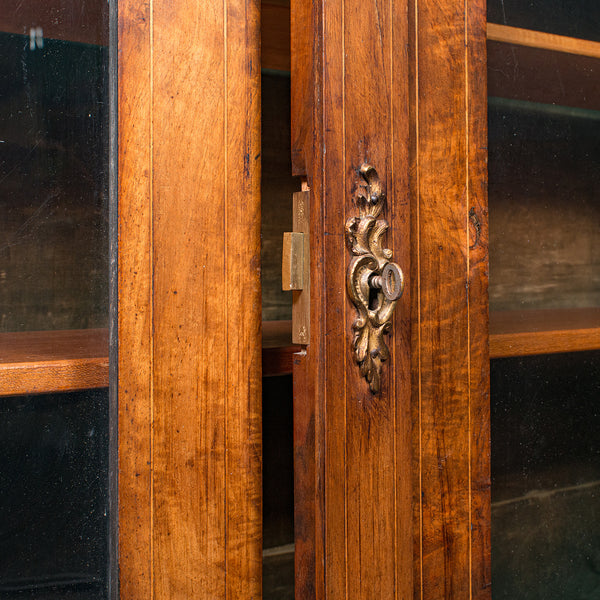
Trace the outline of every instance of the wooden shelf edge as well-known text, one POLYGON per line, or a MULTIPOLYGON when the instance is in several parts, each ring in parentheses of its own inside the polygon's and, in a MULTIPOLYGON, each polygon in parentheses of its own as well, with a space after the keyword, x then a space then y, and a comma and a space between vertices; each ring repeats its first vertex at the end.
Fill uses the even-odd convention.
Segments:
POLYGON ((600 42, 597 42, 520 28, 493 23, 487 23, 487 40, 548 50, 596 58, 600 58, 600 42))
POLYGON ((500 358, 592 350, 600 350, 600 309, 594 308, 575 309, 529 310, 490 313, 490 358, 500 358))
MULTIPOLYGON (((54 357, 48 352, 44 358, 39 352, 32 352, 32 358, 24 360, 22 349, 14 351, 15 359, 12 363, 6 355, 0 363, 0 397, 29 394, 65 392, 108 387, 109 379, 109 367, 106 329, 68 332, 28 332, 21 334, 0 334, 0 340, 14 340, 19 337, 30 342, 37 336, 41 348, 45 348, 53 337, 62 338, 63 344, 71 335, 80 341, 86 336, 98 350, 90 353, 89 345, 82 350, 72 347, 72 357, 54 357)), ((600 350, 600 309, 574 309, 570 310, 539 310, 490 313, 490 358, 499 358, 591 350, 600 350)), ((265 321, 263 325, 263 376, 291 375, 293 368, 293 355, 302 348, 291 343, 291 321, 265 321)))
POLYGON ((291 321, 262 321, 263 338, 262 345, 262 360, 263 364, 262 373, 263 377, 269 376, 292 374, 293 354, 299 351, 302 347, 292 344, 291 339, 291 334, 292 328, 291 321))
POLYGON ((62 392, 109 387, 108 329, 88 329, 86 330, 67 330, 0 333, 0 397, 17 395, 62 392))
POLYGON ((277 348, 263 348, 262 353, 263 366, 262 373, 262 377, 292 374, 293 368, 293 355, 300 350, 300 346, 295 345, 277 348))
POLYGON ((76 391, 108 387, 109 379, 109 367, 108 358, 75 359, 59 361, 45 361, 33 363, 16 363, 0 365, 0 397, 19 395, 76 391))
MULTIPOLYGON (((0 397, 31 394, 66 392, 109 387, 108 330, 75 330, 70 331, 54 331, 11 333, 0 334, 0 397)), ((268 321, 263 323, 263 377, 292 374, 293 353, 300 351, 300 347, 291 343, 291 321, 268 321)))
POLYGON ((591 350, 600 350, 600 328, 592 328, 588 329, 564 331, 549 331, 533 333, 529 332, 490 335, 490 358, 500 358, 582 351, 591 350))

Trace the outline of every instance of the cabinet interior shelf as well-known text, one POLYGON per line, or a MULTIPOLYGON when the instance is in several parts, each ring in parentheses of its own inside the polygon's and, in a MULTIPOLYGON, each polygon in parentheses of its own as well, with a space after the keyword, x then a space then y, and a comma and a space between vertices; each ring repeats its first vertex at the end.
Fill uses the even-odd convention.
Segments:
POLYGON ((280 375, 288 374, 292 373, 293 353, 300 351, 300 346, 291 344, 291 334, 292 328, 291 321, 263 321, 263 348, 262 352, 263 368, 263 376, 280 375))
MULTIPOLYGON (((0 397, 29 394, 64 392, 109 387, 108 329, 89 329, 29 332, 0 333, 0 397)), ((263 323, 263 376, 279 375, 292 373, 292 355, 300 349, 291 343, 291 321, 268 321, 263 323)))
POLYGON ((538 31, 514 27, 493 23, 487 23, 487 37, 488 41, 493 41, 557 52, 572 54, 594 58, 600 58, 600 42, 547 33, 538 31))
POLYGON ((88 329, 86 330, 71 330, 5 333, 0 333, 0 396, 8 396, 35 393, 63 392, 107 387, 109 366, 108 355, 108 329, 88 329))
POLYGON ((579 309, 555 309, 490 312, 490 358, 498 358, 580 351, 600 349, 600 308, 583 308, 579 309))
MULTIPOLYGON (((595 350, 600 350, 600 308, 579 308, 575 309, 557 309, 510 311, 499 311, 490 313, 490 358, 498 358, 595 350)), ((293 354, 301 348, 291 344, 291 321, 263 321, 263 372, 264 376, 291 373, 293 354)))
MULTIPOLYGON (((7 333, 0 334, 0 396, 62 392, 108 387, 109 378, 108 343, 108 330, 103 329, 7 333)), ((590 350, 600 350, 600 308, 535 310, 492 312, 490 316, 490 358, 498 358, 590 350)), ((293 354, 300 350, 300 346, 291 343, 291 321, 264 321, 263 326, 263 376, 283 375, 292 373, 293 354)))

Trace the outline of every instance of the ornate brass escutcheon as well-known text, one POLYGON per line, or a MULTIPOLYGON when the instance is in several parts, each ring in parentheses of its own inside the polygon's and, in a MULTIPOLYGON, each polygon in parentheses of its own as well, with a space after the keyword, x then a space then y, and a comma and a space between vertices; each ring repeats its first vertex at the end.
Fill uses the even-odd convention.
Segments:
POLYGON ((355 359, 373 394, 380 392, 382 363, 389 359, 389 351, 383 336, 391 330, 391 318, 397 302, 404 290, 404 277, 399 265, 389 261, 392 257, 392 250, 383 248, 382 237, 390 226, 385 219, 378 219, 386 200, 377 172, 371 165, 363 164, 359 171, 360 180, 355 196, 355 202, 359 210, 359 215, 348 219, 345 227, 348 244, 353 255, 347 274, 347 291, 358 312, 357 318, 353 324, 354 335, 352 343, 355 359))

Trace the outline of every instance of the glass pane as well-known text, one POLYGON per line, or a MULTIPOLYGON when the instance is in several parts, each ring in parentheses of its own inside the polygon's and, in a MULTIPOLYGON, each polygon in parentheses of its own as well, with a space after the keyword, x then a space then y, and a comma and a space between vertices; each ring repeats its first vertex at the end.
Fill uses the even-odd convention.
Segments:
POLYGON ((25 0, 7 8, 0 16, 0 491, 0 598, 107 598, 109 585, 109 406, 108 379, 109 270, 108 243, 109 188, 108 2, 101 0, 80 3, 73 0, 25 0))
MULTIPOLYGON (((600 394, 600 69, 600 54, 593 44, 577 42, 566 53, 549 43, 549 36, 512 32, 510 43, 499 41, 506 30, 495 28, 493 41, 488 41, 488 91, 490 251, 490 322, 492 433, 492 592, 494 600, 582 600, 600 597, 600 412, 597 405, 600 394), (496 339, 505 345, 495 359, 496 339)), ((505 25, 600 41, 600 3, 586 1, 533 0, 529 2, 492 0, 488 4, 488 21, 505 25)))
POLYGON ((488 0, 488 21, 490 22, 562 35, 600 41, 600 3, 596 0, 488 0))
POLYGON ((492 421, 492 585, 493 599, 580 600, 600 597, 600 432, 600 353, 586 352, 495 360, 491 366, 492 421))
MULTIPOLYGON (((107 46, 82 41, 87 35, 72 23, 54 32, 59 38, 47 37, 53 30, 43 29, 44 19, 35 15, 28 3, 18 3, 22 8, 22 21, 15 13, 0 33, 0 314, 0 331, 67 329, 107 326, 108 310, 107 260, 108 232, 108 107, 107 46)), ((98 8, 106 4, 98 0, 96 10, 81 17, 101 19, 96 26, 105 30, 108 25, 107 16, 98 8)), ((58 18, 73 19, 73 15, 57 9, 58 18)), ((79 3, 72 3, 71 11, 82 12, 79 3)), ((57 16, 48 14, 50 26, 57 16)))
POLYGON ((509 99, 489 98, 489 187, 490 221, 490 310, 516 310, 524 308, 559 308, 600 306, 600 170, 600 112, 509 99))
POLYGON ((0 598, 105 598, 107 582, 108 446, 108 390, 97 390, 67 394, 50 394, 0 398, 0 535, 2 539, 2 551, 0 555, 0 598))

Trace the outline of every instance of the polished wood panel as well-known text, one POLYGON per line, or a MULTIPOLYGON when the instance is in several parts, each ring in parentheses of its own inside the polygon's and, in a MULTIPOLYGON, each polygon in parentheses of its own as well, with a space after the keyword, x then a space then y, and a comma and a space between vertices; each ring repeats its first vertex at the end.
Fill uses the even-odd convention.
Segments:
POLYGON ((412 118, 414 124, 412 213, 413 269, 413 410, 415 461, 414 511, 415 525, 415 598, 490 599, 489 364, 487 346, 487 205, 485 187, 486 127, 485 2, 475 0, 460 4, 450 0, 416 0, 412 45, 416 53, 412 80, 414 97, 412 118))
POLYGON ((477 0, 465 4, 466 17, 467 51, 465 66, 467 89, 466 115, 467 119, 467 197, 468 241, 465 245, 468 258, 468 327, 469 345, 468 366, 469 388, 470 510, 469 518, 471 531, 470 550, 470 596, 475 599, 489 600, 492 576, 491 545, 491 437, 488 286, 490 237, 489 232, 487 167, 488 163, 487 125, 486 86, 487 74, 485 2, 477 0))
POLYGON ((76 330, 6 333, 0 333, 0 396, 41 393, 72 391, 104 387, 108 387, 108 329, 90 329, 88 330, 76 330))
POLYGON ((291 158, 293 175, 307 177, 307 165, 310 160, 315 105, 314 100, 314 83, 318 75, 316 71, 320 63, 318 53, 319 37, 316 33, 318 26, 319 15, 315 3, 309 1, 291 0, 290 31, 290 37, 291 59, 290 64, 292 81, 291 92, 291 158))
POLYGON ((118 126, 118 172, 119 176, 118 233, 118 370, 119 558, 119 589, 121 598, 131 600, 153 598, 153 524, 154 490, 152 477, 153 457, 153 424, 152 333, 153 321, 151 260, 152 256, 152 145, 151 15, 149 3, 123 2, 119 3, 118 126))
POLYGON ((490 358, 496 358, 600 349, 600 308, 589 308, 587 309, 558 309, 491 312, 490 317, 490 358))
POLYGON ((256 598, 261 596, 261 509, 260 202, 260 122, 259 5, 253 0, 190 2, 180 1, 163 4, 119 3, 120 16, 120 224, 120 336, 120 560, 121 598, 256 598))
POLYGON ((408 77, 406 56, 408 8, 403 0, 370 1, 334 0, 326 3, 292 2, 292 154, 298 173, 306 172, 311 199, 311 343, 294 360, 296 487, 296 577, 298 598, 409 598, 412 594, 412 550, 410 400, 409 371, 410 293, 401 299, 396 310, 391 341, 392 358, 384 367, 381 395, 372 395, 351 354, 352 324, 357 315, 346 293, 346 271, 350 256, 344 238, 345 219, 358 213, 352 201, 360 166, 367 161, 377 169, 389 200, 385 215, 392 225, 385 244, 394 250, 394 260, 409 272, 408 190, 408 77))
POLYGON ((526 29, 514 27, 493 23, 487 23, 487 37, 489 40, 543 49, 592 57, 596 58, 600 58, 600 42, 597 42, 553 34, 526 29))

